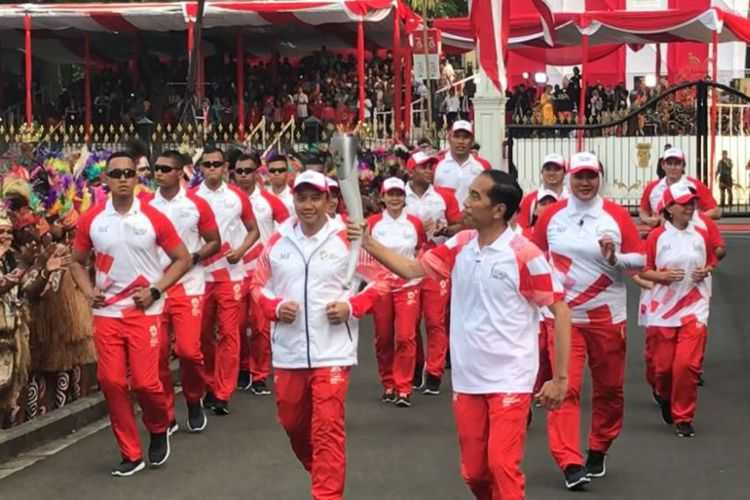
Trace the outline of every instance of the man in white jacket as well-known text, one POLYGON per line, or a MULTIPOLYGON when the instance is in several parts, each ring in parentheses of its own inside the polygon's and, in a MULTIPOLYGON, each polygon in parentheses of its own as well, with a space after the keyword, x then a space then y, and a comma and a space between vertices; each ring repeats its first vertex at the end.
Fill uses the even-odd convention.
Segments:
MULTIPOLYGON (((371 307, 376 298, 388 291, 385 283, 378 281, 356 295, 356 287, 347 288, 346 273, 350 245, 345 229, 327 216, 329 198, 328 183, 324 175, 314 171, 305 171, 296 177, 294 187, 294 207, 297 215, 286 222, 269 239, 258 261, 250 289, 268 319, 272 321, 272 353, 278 417, 288 435, 295 454, 311 476, 313 500, 335 500, 343 498, 345 478, 345 444, 344 401, 348 386, 350 366, 357 364, 358 321, 371 307)), ((358 272, 367 279, 374 278, 378 268, 371 262, 368 267, 363 260, 358 267, 358 272)))

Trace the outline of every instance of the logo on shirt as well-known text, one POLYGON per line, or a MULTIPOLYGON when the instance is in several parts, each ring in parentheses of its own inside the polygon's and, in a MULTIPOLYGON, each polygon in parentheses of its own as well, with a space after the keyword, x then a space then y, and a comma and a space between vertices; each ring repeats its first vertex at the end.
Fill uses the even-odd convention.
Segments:
POLYGON ((149 328, 150 343, 150 347, 154 348, 158 346, 159 345, 158 330, 157 326, 152 324, 149 328))
POLYGON ((516 405, 520 403, 520 398, 518 395, 510 394, 508 395, 504 395, 501 402, 502 406, 505 408, 516 405))
POLYGON ((104 225, 102 225, 98 227, 97 231, 100 233, 106 233, 108 230, 108 226, 104 225))
POLYGON ((194 296, 191 300, 191 313, 193 317, 197 317, 200 316, 201 310, 201 302, 200 298, 194 296))
POLYGON ((344 368, 340 367, 331 367, 329 374, 329 383, 332 385, 337 385, 345 382, 344 372, 344 368))
POLYGON ((407 305, 414 305, 417 303, 416 296, 416 292, 414 291, 411 291, 407 292, 407 305))
POLYGON ((233 289, 234 299, 238 301, 241 300, 241 284, 237 283, 233 285, 233 289))

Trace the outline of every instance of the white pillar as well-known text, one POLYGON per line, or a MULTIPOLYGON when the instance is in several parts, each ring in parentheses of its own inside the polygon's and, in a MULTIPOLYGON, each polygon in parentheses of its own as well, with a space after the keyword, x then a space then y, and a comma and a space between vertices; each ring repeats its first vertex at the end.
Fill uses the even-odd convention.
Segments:
POLYGON ((505 140, 505 95, 499 92, 481 68, 477 83, 477 91, 473 100, 474 110, 474 121, 475 141, 481 145, 480 155, 489 161, 493 168, 508 172, 507 159, 503 158, 503 144, 505 140))

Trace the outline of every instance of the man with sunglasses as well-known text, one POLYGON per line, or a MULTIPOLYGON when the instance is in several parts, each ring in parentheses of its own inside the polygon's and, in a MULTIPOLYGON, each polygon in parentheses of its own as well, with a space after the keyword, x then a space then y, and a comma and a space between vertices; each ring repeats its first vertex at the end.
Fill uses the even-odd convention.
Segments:
POLYGON ((214 213, 222 242, 220 252, 204 261, 207 285, 204 299, 202 333, 202 346, 206 367, 207 383, 209 390, 203 403, 218 415, 229 415, 228 402, 236 387, 239 371, 240 340, 239 336, 240 318, 242 306, 242 283, 245 276, 245 268, 242 258, 258 239, 259 233, 249 199, 239 188, 224 181, 228 164, 222 150, 208 146, 204 151, 199 164, 205 180, 194 190, 196 194, 207 201, 214 213), (216 334, 218 326, 218 343, 216 334))
POLYGON ((238 187, 249 197, 261 237, 243 259, 246 267, 245 287, 244 291, 247 295, 243 305, 240 326, 240 371, 237 386, 242 390, 249 390, 255 395, 270 395, 266 380, 271 373, 270 323, 264 317, 258 303, 248 295, 250 278, 255 271, 257 258, 261 253, 265 244, 278 226, 289 217, 289 212, 283 202, 276 196, 261 188, 257 181, 256 173, 260 164, 258 155, 241 154, 237 159, 233 170, 234 180, 238 187), (250 329, 253 335, 248 335, 248 325, 250 329))
POLYGON ((190 255, 171 222, 161 213, 147 203, 140 201, 134 194, 137 181, 136 162, 129 154, 120 152, 109 156, 105 172, 111 198, 89 209, 79 221, 73 246, 72 276, 93 307, 95 344, 98 356, 97 376, 108 407, 112 428, 120 448, 122 462, 112 470, 112 476, 130 476, 145 468, 129 387, 136 393, 143 412, 143 421, 151 436, 149 458, 152 468, 164 464, 170 455, 167 402, 159 376, 160 342, 160 316, 164 307, 163 292, 176 283, 190 267, 190 255), (95 284, 91 283, 87 266, 92 250, 94 254, 95 284), (162 249, 168 258, 166 262, 159 257, 162 249))
POLYGON ((287 156, 274 152, 266 159, 269 174, 268 178, 272 193, 280 199, 286 207, 289 214, 294 214, 294 203, 292 191, 289 185, 289 168, 287 156))
MULTIPOLYGON (((181 379, 188 412, 187 427, 190 432, 200 432, 205 429, 207 421, 201 405, 201 400, 205 394, 206 380, 203 355, 201 349, 201 325, 203 296, 205 292, 205 279, 202 261, 218 253, 221 243, 218 229, 213 212, 206 201, 195 194, 187 191, 181 185, 183 157, 178 151, 168 150, 159 155, 154 166, 155 180, 159 187, 156 192, 142 197, 169 219, 180 234, 192 258, 192 268, 174 285, 166 293, 165 307, 162 317, 163 337, 160 376, 166 394, 170 419, 170 433, 177 430, 174 407, 174 392, 169 362, 171 347, 169 331, 171 325, 175 340, 175 351, 180 361, 181 379)), ((166 261, 166 255, 162 255, 162 260, 166 261)))

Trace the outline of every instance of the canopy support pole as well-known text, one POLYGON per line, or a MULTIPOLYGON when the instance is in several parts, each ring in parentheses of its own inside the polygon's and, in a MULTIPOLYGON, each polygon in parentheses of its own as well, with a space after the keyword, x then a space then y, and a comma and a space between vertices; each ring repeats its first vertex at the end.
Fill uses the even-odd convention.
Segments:
POLYGON ((244 140, 245 109, 244 94, 245 81, 244 52, 244 41, 241 27, 237 32, 236 45, 236 88, 237 110, 237 127, 240 140, 244 140))
POLYGON ((407 50, 404 57, 405 63, 404 73, 405 79, 404 107, 405 111, 404 120, 404 129, 408 141, 411 135, 412 115, 412 92, 413 88, 412 61, 412 50, 407 50))
POLYGON ((394 72, 393 105, 394 127, 393 134, 395 138, 399 139, 401 135, 402 92, 401 55, 402 54, 401 47, 400 19, 398 14, 398 10, 394 9, 393 13, 394 17, 392 52, 393 56, 393 74, 394 72))
MULTIPOLYGON (((586 34, 582 34, 582 50, 583 54, 578 108, 578 121, 579 125, 585 125, 587 121, 585 113, 586 111, 587 84, 587 70, 589 55, 589 36, 586 34)), ((583 151, 585 140, 585 131, 582 127, 578 132, 577 139, 577 152, 583 151)))
POLYGON ((87 31, 84 36, 84 108, 84 121, 85 135, 87 139, 90 137, 92 124, 92 107, 91 84, 91 64, 90 41, 90 35, 87 31))
MULTIPOLYGON (((718 99, 716 87, 712 86, 710 108, 711 115, 710 126, 710 162, 708 183, 709 188, 713 188, 715 172, 716 148, 716 135, 720 124, 717 119, 717 109, 718 99)), ((712 30, 711 55, 712 62, 711 67, 711 77, 714 82, 718 82, 718 34, 716 30, 712 30)))
POLYGON ((31 126, 33 122, 33 110, 32 87, 32 55, 31 32, 32 23, 30 14, 26 14, 24 18, 25 44, 25 106, 26 122, 28 126, 31 126))
POLYGON ((662 45, 658 42, 656 45, 656 63, 655 74, 657 83, 657 85, 660 79, 662 64, 662 58, 661 49, 662 45))
POLYGON ((357 24, 357 46, 356 50, 357 64, 358 94, 358 120, 361 124, 365 119, 365 46, 364 23, 361 19, 357 24))

